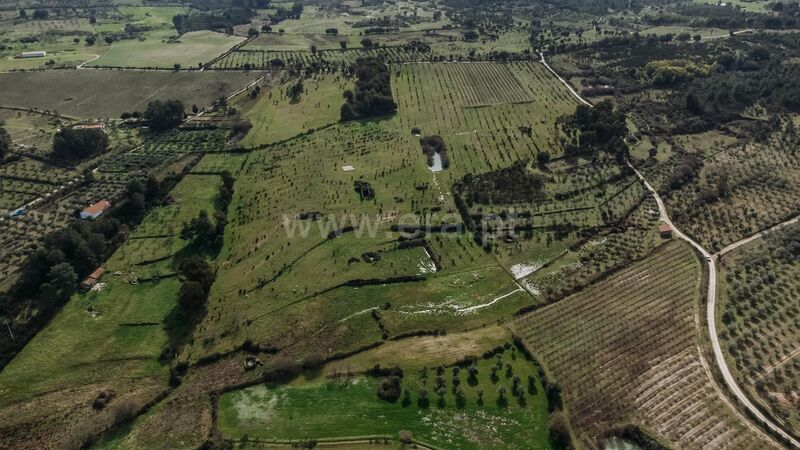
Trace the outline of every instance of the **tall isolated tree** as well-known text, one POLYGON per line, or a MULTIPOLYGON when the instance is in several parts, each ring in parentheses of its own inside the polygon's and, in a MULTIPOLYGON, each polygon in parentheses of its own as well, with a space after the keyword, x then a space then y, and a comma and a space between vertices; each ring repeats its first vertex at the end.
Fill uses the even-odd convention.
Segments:
POLYGON ((184 115, 184 104, 179 100, 170 100, 164 101, 156 100, 149 103, 144 113, 144 119, 148 121, 150 128, 154 131, 161 132, 176 127, 183 121, 184 115))

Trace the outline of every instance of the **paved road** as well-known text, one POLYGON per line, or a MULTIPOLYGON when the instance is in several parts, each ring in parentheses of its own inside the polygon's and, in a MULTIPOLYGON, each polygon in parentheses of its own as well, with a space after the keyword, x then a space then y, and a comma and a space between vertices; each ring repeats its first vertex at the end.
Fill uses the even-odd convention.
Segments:
POLYGON ((724 248, 714 255, 715 257, 719 257, 741 246, 758 239, 771 232, 792 224, 796 223, 800 221, 800 214, 798 216, 776 225, 768 229, 755 234, 749 237, 729 245, 724 248))
POLYGON ((661 220, 670 225, 675 236, 686 241, 700 252, 706 260, 709 272, 708 290, 707 295, 706 319, 715 360, 729 389, 744 407, 759 421, 776 434, 781 436, 795 447, 800 449, 800 442, 790 435, 764 415, 749 399, 736 382, 728 367, 717 335, 715 310, 716 304, 717 277, 716 262, 719 256, 741 246, 760 238, 769 232, 799 221, 799 216, 777 225, 767 230, 736 242, 726 247, 717 254, 711 254, 701 246, 678 229, 670 219, 662 199, 641 173, 628 163, 654 197, 658 205, 661 220))

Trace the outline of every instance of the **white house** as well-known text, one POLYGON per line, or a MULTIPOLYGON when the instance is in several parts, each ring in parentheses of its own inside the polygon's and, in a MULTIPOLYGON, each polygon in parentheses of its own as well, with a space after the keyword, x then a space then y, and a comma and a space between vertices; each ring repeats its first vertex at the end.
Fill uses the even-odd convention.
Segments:
POLYGON ((112 204, 106 200, 102 200, 98 202, 91 205, 82 211, 81 211, 80 215, 81 219, 94 219, 98 217, 104 213, 112 204))

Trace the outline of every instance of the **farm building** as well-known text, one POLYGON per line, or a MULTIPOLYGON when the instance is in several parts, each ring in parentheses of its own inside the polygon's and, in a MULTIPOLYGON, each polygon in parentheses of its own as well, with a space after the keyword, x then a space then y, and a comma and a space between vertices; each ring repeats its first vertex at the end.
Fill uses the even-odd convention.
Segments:
POLYGON ((44 57, 48 54, 47 53, 46 51, 31 51, 27 52, 24 52, 20 53, 15 56, 17 58, 37 58, 44 57))
POLYGON ((672 236, 672 229, 670 225, 664 222, 661 222, 659 226, 659 233, 662 238, 671 238, 672 236))
POLYGON ((102 200, 91 205, 82 211, 81 211, 80 215, 81 219, 94 219, 98 217, 104 213, 112 204, 106 200, 102 200))
POLYGON ((89 275, 79 284, 82 289, 88 290, 95 286, 103 275, 104 273, 104 268, 99 267, 89 275))

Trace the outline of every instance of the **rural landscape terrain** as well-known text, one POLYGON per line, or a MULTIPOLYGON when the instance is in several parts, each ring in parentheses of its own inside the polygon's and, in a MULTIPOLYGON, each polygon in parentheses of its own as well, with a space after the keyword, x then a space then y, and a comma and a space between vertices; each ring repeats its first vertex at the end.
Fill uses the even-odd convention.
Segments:
POLYGON ((0 449, 577 449, 581 450, 800 449, 800 0, 0 0, 0 449))

